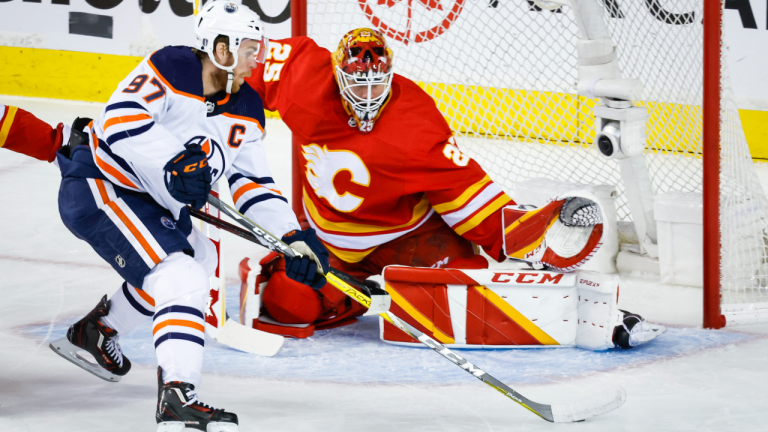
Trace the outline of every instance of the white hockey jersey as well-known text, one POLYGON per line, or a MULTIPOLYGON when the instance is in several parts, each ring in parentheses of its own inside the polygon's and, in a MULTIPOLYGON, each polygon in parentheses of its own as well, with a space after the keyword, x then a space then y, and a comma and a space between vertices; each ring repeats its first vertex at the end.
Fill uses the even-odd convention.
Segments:
POLYGON ((262 139, 264 135, 264 113, 261 97, 245 82, 238 93, 229 95, 223 92, 207 99, 203 95, 202 64, 189 47, 164 47, 145 58, 118 86, 98 119, 93 122, 89 132, 90 144, 96 165, 109 180, 119 187, 150 194, 157 203, 171 211, 177 219, 184 205, 172 197, 166 188, 164 165, 189 144, 199 144, 207 154, 214 183, 224 175, 228 180, 233 198, 239 211, 278 237, 292 230, 300 230, 297 220, 286 199, 276 187, 266 162, 262 139))

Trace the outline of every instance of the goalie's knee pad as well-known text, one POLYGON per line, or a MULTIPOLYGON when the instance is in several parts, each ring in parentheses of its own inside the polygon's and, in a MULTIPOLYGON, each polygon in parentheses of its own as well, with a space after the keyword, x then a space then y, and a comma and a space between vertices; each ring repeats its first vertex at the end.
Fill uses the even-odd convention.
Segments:
POLYGON ((193 227, 191 233, 187 238, 194 251, 194 258, 205 270, 209 277, 213 276, 219 263, 219 258, 217 249, 212 240, 207 237, 197 229, 193 227))
POLYGON ((526 262, 539 269, 545 268, 566 272, 573 271, 585 263, 597 250, 602 243, 604 214, 596 200, 587 193, 554 200, 540 209, 524 205, 509 206, 503 209, 504 245, 505 254, 511 258, 526 262))

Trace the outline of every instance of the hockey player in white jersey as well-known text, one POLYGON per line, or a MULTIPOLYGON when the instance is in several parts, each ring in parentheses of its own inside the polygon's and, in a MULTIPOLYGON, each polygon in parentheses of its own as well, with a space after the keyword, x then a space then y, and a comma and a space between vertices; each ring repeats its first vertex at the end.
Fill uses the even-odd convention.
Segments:
POLYGON ((287 261, 291 277, 310 286, 325 282, 320 272, 328 267, 328 254, 311 229, 302 232, 294 214, 272 180, 263 152, 264 114, 261 98, 244 80, 264 57, 268 46, 259 17, 243 5, 221 1, 208 3, 195 19, 196 47, 165 47, 148 56, 121 82, 99 117, 82 129, 82 146, 74 139, 56 155, 62 174, 59 202, 62 221, 79 238, 88 242, 126 281, 108 301, 106 295, 92 312, 71 327, 66 337, 51 344, 52 350, 104 380, 117 381, 130 370, 130 361, 122 354, 118 338, 152 316, 154 344, 159 365, 157 420, 160 431, 181 431, 184 427, 210 431, 237 431, 237 415, 199 403, 195 389, 200 384, 204 342, 204 310, 209 289, 208 279, 217 266, 215 245, 192 226, 187 206, 199 208, 204 205, 212 183, 226 176, 239 211, 302 252, 305 258, 287 261), (86 361, 77 351, 89 351, 99 364, 86 361))

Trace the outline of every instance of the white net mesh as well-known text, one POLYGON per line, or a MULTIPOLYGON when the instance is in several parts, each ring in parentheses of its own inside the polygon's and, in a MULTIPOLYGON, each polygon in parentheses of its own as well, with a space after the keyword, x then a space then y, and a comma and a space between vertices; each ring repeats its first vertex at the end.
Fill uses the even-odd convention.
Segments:
MULTIPOLYGON (((487 0, 308 0, 307 32, 319 45, 334 51, 342 34, 356 27, 377 27, 386 34, 394 51, 396 72, 419 83, 433 97, 454 131, 461 148, 478 161, 498 184, 514 197, 516 183, 533 177, 572 182, 615 185, 618 191, 617 210, 619 220, 631 220, 617 161, 602 159, 592 147, 594 119, 590 111, 597 101, 577 96, 577 27, 567 6, 544 11, 526 0, 501 1, 487 0)), ((605 20, 617 50, 622 77, 640 79, 646 91, 636 104, 649 108, 646 162, 655 194, 671 191, 702 192, 701 128, 703 27, 701 0, 660 0, 632 1, 602 0, 605 20)), ((721 198, 723 289, 723 303, 768 302, 765 218, 768 202, 757 179, 727 77, 724 72, 723 98, 721 198)), ((554 5, 542 2, 549 9, 554 5)))

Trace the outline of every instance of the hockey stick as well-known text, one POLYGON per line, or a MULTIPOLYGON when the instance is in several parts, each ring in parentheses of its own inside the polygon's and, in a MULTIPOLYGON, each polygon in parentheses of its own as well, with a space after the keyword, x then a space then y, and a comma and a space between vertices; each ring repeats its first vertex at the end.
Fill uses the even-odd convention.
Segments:
MULTIPOLYGON (((259 244, 271 250, 293 258, 302 256, 301 254, 247 218, 236 210, 213 195, 209 195, 208 202, 213 206, 242 225, 246 230, 240 228, 214 217, 192 209, 189 211, 194 217, 206 217, 206 222, 251 241, 259 244)), ((368 308, 364 316, 379 314, 388 310, 391 302, 390 295, 376 285, 359 282, 353 277, 337 269, 331 268, 325 274, 326 280, 332 285, 368 308)))
POLYGON ((219 211, 211 207, 206 207, 203 211, 198 211, 196 215, 203 223, 201 227, 206 236, 210 238, 216 245, 219 260, 216 272, 210 280, 211 285, 205 315, 205 333, 212 338, 224 345, 237 350, 254 354, 271 357, 278 353, 284 343, 284 337, 245 326, 238 322, 230 319, 226 311, 226 300, 222 258, 221 237, 221 228, 208 222, 212 220, 218 220, 219 211))
MULTIPOLYGON (((464 370, 545 420, 552 422, 573 422, 580 421, 615 410, 626 401, 626 391, 618 386, 586 399, 568 404, 547 405, 530 400, 433 339, 400 319, 390 311, 387 303, 387 309, 376 312, 384 319, 464 370)), ((285 251, 286 255, 300 258, 300 254, 229 206, 213 196, 209 196, 209 203, 236 220, 247 229, 258 242, 274 251, 285 251)), ((381 289, 365 284, 346 274, 331 268, 325 277, 329 283, 363 305, 370 308, 372 304, 371 293, 381 289)), ((238 234, 245 238, 252 239, 248 236, 238 234)))

